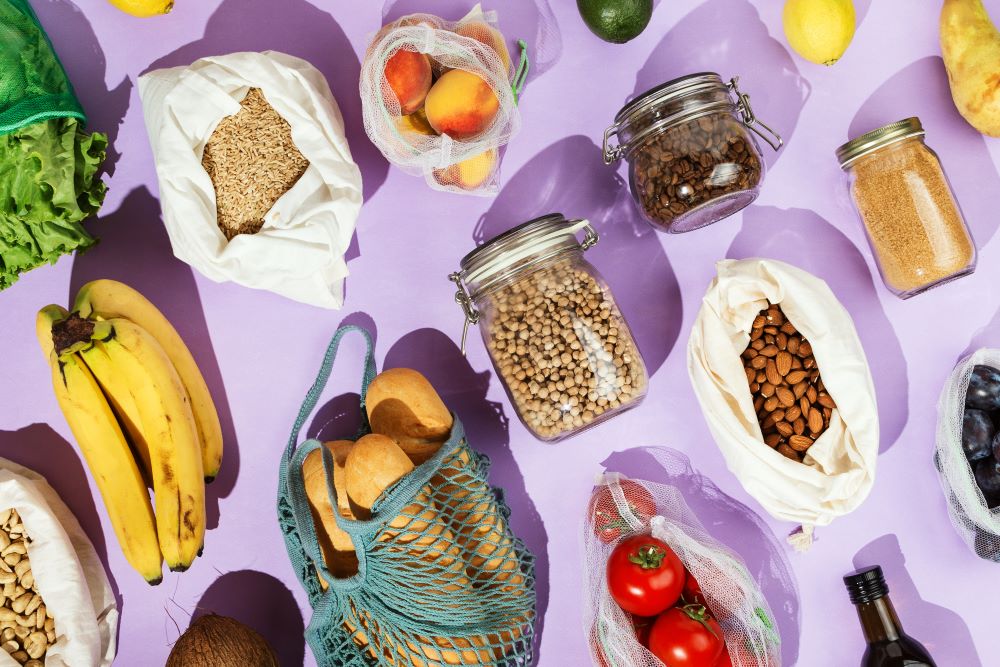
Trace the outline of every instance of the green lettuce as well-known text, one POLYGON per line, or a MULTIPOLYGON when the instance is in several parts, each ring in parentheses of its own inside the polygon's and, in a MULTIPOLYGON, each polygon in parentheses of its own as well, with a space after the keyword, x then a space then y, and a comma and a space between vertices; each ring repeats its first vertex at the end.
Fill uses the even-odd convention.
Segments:
POLYGON ((54 263, 60 256, 91 247, 97 241, 80 225, 81 221, 97 212, 103 202, 107 187, 97 176, 105 157, 108 141, 103 133, 85 133, 76 118, 64 117, 32 124, 0 137, 0 290, 12 285, 22 273, 46 263, 54 263))

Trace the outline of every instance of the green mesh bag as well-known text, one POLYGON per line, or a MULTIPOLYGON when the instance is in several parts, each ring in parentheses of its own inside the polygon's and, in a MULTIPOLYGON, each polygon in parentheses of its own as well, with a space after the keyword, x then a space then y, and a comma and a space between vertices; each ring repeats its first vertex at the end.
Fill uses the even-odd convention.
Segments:
MULTIPOLYGON (((533 556, 508 528, 509 511, 500 492, 487 484, 489 460, 470 448, 459 420, 455 417, 452 435, 436 454, 384 492, 372 509, 372 519, 364 521, 345 519, 334 512, 338 525, 352 537, 360 567, 354 577, 337 579, 325 568, 305 491, 301 464, 312 450, 321 449, 331 507, 337 507, 336 490, 331 482, 334 462, 329 451, 314 439, 298 444, 300 430, 313 410, 328 380, 341 338, 349 332, 361 333, 368 345, 361 394, 361 411, 364 421, 366 388, 376 374, 370 334, 356 327, 343 327, 333 337, 316 380, 307 395, 282 458, 279 477, 278 516, 289 555, 314 610, 305 635, 320 667, 370 667, 376 665, 404 667, 437 667, 447 665, 470 665, 516 667, 531 665, 536 604, 533 556), (331 584, 325 592, 320 585, 319 576, 331 584)), ((365 420, 358 437, 369 431, 365 420)))
POLYGON ((6 134, 30 124, 54 118, 73 117, 86 123, 85 115, 59 60, 52 46, 27 0, 0 0, 0 134, 6 134))
POLYGON ((0 291, 12 285, 23 272, 56 260, 63 255, 90 247, 96 240, 80 225, 81 221, 97 212, 103 202, 106 187, 98 175, 106 155, 107 135, 84 132, 85 116, 58 58, 30 6, 25 0, 0 0, 0 291))

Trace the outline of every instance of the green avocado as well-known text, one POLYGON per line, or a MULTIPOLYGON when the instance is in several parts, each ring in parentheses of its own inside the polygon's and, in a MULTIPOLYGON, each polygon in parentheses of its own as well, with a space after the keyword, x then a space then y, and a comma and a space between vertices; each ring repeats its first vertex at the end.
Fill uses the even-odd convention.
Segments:
POLYGON ((652 0, 577 0, 578 9, 584 21, 593 33, 604 40, 613 43, 624 43, 638 36, 648 25, 653 10, 652 0))

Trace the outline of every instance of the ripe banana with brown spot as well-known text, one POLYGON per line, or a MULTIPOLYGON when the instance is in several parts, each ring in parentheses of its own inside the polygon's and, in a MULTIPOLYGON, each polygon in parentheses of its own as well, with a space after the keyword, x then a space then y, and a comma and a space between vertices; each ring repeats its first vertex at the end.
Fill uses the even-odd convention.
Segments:
POLYGON ((95 358, 98 353, 106 354, 110 363, 129 388, 134 399, 149 450, 154 489, 156 523, 161 553, 171 570, 182 571, 188 568, 203 546, 205 527, 205 495, 202 456, 198 433, 187 392, 167 354, 154 337, 140 326, 124 318, 107 319, 110 331, 106 338, 95 340, 92 347, 79 353, 86 359, 95 358))
POLYGON ((127 561, 151 584, 158 584, 162 579, 162 562, 155 520, 146 487, 124 435, 96 380, 79 357, 74 353, 61 360, 53 348, 51 338, 51 318, 60 312, 53 309, 46 313, 44 308, 39 314, 39 342, 48 355, 56 398, 99 489, 120 546, 127 561), (49 327, 47 334, 42 334, 46 321, 49 327))
POLYGON ((223 440, 219 416, 204 378, 188 348, 170 322, 152 303, 136 290, 120 282, 108 279, 99 279, 86 284, 78 292, 73 308, 81 317, 93 319, 123 318, 130 320, 150 333, 163 349, 175 368, 188 394, 201 443, 203 466, 206 482, 214 479, 220 468, 223 451, 223 440))

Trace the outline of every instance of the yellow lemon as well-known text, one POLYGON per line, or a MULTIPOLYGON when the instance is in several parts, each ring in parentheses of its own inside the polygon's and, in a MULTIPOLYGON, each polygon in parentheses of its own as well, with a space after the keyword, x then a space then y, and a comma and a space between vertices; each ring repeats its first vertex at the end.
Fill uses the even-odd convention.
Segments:
POLYGON ((832 65, 843 55, 852 40, 855 30, 855 11, 852 0, 787 0, 783 12, 783 22, 786 38, 793 49, 806 60, 819 64, 832 65))
POLYGON ((173 0, 109 0, 110 4, 122 11, 133 16, 143 18, 166 14, 170 12, 173 6, 173 0))

